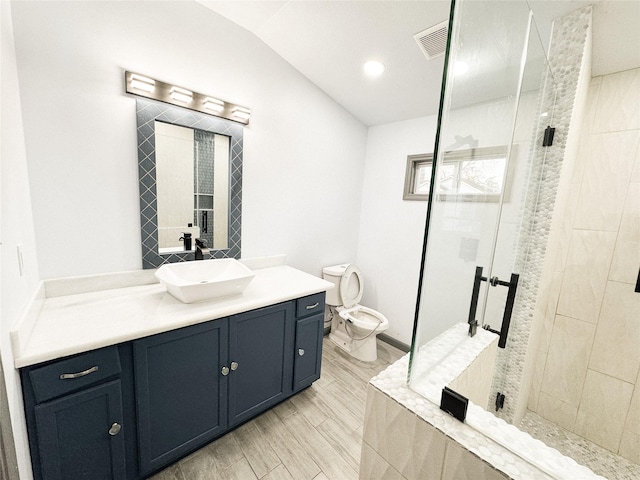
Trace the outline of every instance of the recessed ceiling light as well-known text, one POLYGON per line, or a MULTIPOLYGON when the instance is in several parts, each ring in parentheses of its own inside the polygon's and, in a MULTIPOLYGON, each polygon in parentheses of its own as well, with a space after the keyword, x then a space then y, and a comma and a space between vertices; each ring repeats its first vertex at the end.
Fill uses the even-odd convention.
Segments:
POLYGON ((385 70, 385 66, 379 61, 375 60, 371 60, 366 62, 363 67, 364 71, 368 76, 373 77, 377 77, 381 75, 385 70))
POLYGON ((462 61, 456 61, 453 66, 453 68, 454 74, 459 75, 463 74, 467 72, 469 68, 469 66, 466 62, 462 61))

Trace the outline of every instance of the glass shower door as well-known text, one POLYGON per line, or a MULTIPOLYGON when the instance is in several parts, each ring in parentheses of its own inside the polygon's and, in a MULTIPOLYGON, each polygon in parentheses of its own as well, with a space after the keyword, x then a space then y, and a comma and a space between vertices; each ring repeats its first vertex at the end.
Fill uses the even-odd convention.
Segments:
MULTIPOLYGON (((541 101, 543 97, 553 98, 553 89, 543 90, 547 78, 543 50, 540 43, 531 42, 532 16, 526 2, 455 2, 452 8, 455 21, 450 24, 450 35, 434 158, 422 267, 411 354, 409 383, 411 388, 428 397, 421 380, 447 352, 434 355, 424 345, 454 328, 486 328, 501 332, 508 300, 515 301, 516 260, 521 241, 522 213, 530 201, 531 175, 538 171, 531 166, 535 158, 531 146, 537 139, 542 109, 551 115, 552 101, 541 101)), ((442 348, 452 351, 458 347, 456 343, 442 342, 442 348)), ((440 386, 430 394, 436 394, 439 403, 440 386)))
MULTIPOLYGON (((503 198, 492 259, 489 269, 489 286, 482 316, 482 327, 501 334, 489 408, 498 411, 505 407, 505 391, 510 397, 507 401, 508 414, 500 415, 510 421, 519 422, 521 415, 515 413, 516 404, 523 405, 522 400, 514 398, 522 395, 522 384, 507 386, 508 369, 523 369, 522 355, 513 355, 515 349, 526 349, 530 330, 530 324, 535 306, 535 298, 541 266, 535 258, 546 246, 549 231, 538 226, 540 217, 552 214, 543 210, 549 206, 540 201, 541 192, 546 189, 546 198, 551 190, 550 181, 558 172, 548 166, 547 155, 551 149, 549 134, 553 119, 557 90, 535 22, 532 18, 523 72, 521 89, 511 149, 515 168, 511 184, 514 188, 503 198)), ((522 378, 522 371, 517 377, 522 378)))

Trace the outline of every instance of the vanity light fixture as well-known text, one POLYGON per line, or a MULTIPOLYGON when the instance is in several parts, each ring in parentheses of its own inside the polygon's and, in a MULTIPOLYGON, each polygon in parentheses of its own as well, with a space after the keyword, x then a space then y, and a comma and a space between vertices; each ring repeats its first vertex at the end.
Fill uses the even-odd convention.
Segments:
POLYGON ((193 92, 179 87, 174 86, 171 90, 170 97, 174 100, 185 103, 190 103, 193 99, 193 92))
POLYGON ((212 96, 195 92, 186 88, 162 82, 140 74, 125 71, 125 89, 127 93, 163 102, 207 114, 231 120, 245 125, 249 124, 251 113, 248 108, 218 99, 212 96))
POLYGON ((216 99, 210 98, 206 98, 204 102, 204 108, 212 111, 220 113, 220 112, 224 111, 224 102, 216 99))
POLYGON ((248 121, 251 115, 249 110, 246 109, 241 107, 237 107, 232 110, 232 116, 236 117, 236 118, 248 121))
POLYGON ((155 88, 155 80, 136 74, 132 74, 130 82, 132 88, 149 92, 153 92, 155 88))

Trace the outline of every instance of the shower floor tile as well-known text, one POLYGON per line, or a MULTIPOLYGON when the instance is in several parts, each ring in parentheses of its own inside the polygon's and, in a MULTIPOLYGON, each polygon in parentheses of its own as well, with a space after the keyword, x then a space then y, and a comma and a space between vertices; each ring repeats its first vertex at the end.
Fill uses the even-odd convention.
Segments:
POLYGON ((579 463, 588 467, 594 472, 611 480, 640 480, 640 466, 589 441, 552 423, 529 410, 525 415, 519 427, 523 431, 542 441, 549 446, 572 458, 579 463))

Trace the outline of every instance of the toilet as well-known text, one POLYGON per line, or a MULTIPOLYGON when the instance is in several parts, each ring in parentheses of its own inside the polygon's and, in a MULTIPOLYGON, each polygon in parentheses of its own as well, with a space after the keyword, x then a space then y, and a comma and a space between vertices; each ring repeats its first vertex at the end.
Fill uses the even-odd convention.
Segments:
POLYGON ((333 283, 336 287, 327 291, 326 302, 328 307, 327 314, 331 322, 330 340, 342 349, 358 360, 369 362, 375 361, 377 357, 376 335, 388 329, 389 323, 386 317, 379 312, 367 307, 358 304, 363 294, 363 281, 361 273, 358 267, 352 264, 342 264, 323 268, 323 278, 333 283))

